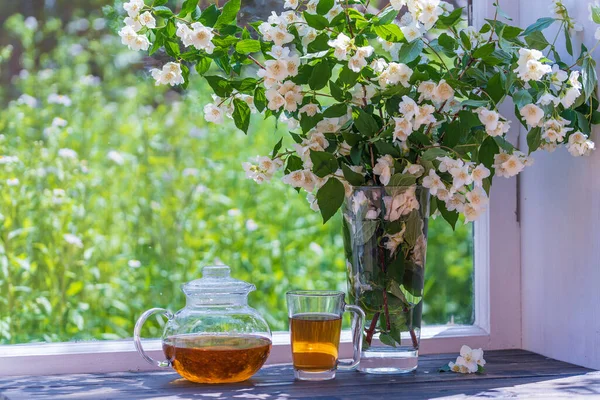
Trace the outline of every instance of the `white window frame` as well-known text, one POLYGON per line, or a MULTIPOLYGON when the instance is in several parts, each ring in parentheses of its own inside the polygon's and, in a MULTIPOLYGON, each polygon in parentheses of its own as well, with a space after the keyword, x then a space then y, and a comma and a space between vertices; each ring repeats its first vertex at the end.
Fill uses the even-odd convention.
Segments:
MULTIPOLYGON (((489 211, 474 224, 474 277, 475 319, 473 325, 426 326, 422 329, 420 354, 443 353, 457 353, 461 345, 466 344, 472 347, 481 347, 487 350, 521 348, 521 289, 520 230, 518 220, 518 180, 499 178, 494 181, 489 211)), ((35 375, 77 373, 98 373, 128 371, 146 371, 160 369, 145 362, 137 353, 131 339, 110 341, 27 344, 0 346, 0 376, 35 375)), ((273 336, 273 348, 267 363, 272 364, 291 362, 289 334, 277 331, 273 336)), ((484 24, 486 18, 493 18, 494 8, 489 0, 473 0, 473 23, 477 28, 484 24)), ((160 339, 143 340, 145 350, 155 359, 160 360, 164 358, 160 339)), ((343 332, 340 350, 342 357, 352 357, 352 346, 350 332, 343 332)), ((519 0, 504 0, 501 7, 518 21, 519 11, 519 0)), ((512 105, 505 105, 502 115, 511 115, 512 105)), ((511 132, 513 143, 517 143, 518 132, 511 132)))

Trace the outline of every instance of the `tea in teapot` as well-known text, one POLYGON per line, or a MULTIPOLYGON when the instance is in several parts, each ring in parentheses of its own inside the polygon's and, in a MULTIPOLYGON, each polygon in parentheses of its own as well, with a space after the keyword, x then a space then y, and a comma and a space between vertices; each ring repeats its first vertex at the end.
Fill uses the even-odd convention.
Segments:
POLYGON ((230 268, 226 266, 211 266, 203 268, 203 277, 183 285, 182 289, 186 296, 186 307, 174 314, 164 308, 154 308, 147 311, 138 319, 134 332, 134 341, 136 348, 145 360, 160 367, 172 367, 183 377, 191 381, 202 383, 232 383, 246 380, 256 373, 267 360, 271 347, 271 332, 266 322, 255 309, 248 306, 248 294, 255 289, 254 285, 234 279, 230 277, 230 268), (148 356, 142 348, 140 335, 142 326, 149 316, 162 312, 168 319, 163 335, 163 350, 167 361, 157 361, 148 356))
POLYGON ((189 335, 185 334, 167 337, 163 343, 163 350, 167 359, 175 370, 183 377, 192 381, 206 383, 227 383, 244 381, 253 375, 260 369, 267 359, 271 348, 271 341, 265 337, 248 335, 249 336, 223 335, 189 335))

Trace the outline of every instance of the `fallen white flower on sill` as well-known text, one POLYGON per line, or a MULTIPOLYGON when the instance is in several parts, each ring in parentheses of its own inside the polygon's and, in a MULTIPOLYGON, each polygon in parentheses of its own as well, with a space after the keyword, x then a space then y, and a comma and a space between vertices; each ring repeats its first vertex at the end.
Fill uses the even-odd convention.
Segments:
POLYGON ((473 373, 483 373, 486 362, 483 358, 483 351, 481 348, 477 349, 471 349, 469 346, 463 345, 460 350, 460 355, 457 357, 456 362, 451 362, 447 365, 441 368, 439 372, 446 372, 450 371, 458 373, 468 374, 473 373))

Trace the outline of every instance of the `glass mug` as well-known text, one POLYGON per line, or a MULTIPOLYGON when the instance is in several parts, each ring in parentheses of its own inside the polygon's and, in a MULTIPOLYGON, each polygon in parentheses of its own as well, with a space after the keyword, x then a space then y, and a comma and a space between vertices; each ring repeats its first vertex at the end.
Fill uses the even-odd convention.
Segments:
POLYGON ((344 293, 337 291, 291 291, 286 294, 287 299, 294 372, 296 379, 303 380, 326 380, 335 378, 336 370, 352 370, 359 364, 362 347, 362 334, 365 315, 360 307, 345 304, 344 293), (345 311, 356 313, 353 324, 353 343, 354 349, 353 360, 348 363, 339 361, 339 347, 342 324, 342 316, 345 311))

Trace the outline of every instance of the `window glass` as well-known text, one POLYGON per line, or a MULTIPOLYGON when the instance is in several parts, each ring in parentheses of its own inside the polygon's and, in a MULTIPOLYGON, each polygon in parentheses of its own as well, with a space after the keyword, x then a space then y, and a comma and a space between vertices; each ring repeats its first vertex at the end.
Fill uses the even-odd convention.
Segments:
MULTIPOLYGON (((287 328, 285 292, 291 289, 346 289, 340 217, 323 226, 320 215, 311 211, 306 200, 278 179, 260 186, 246 179, 240 163, 259 154, 267 154, 274 142, 286 132, 269 119, 245 136, 230 123, 208 126, 200 111, 209 99, 205 85, 197 76, 186 92, 178 88, 156 87, 147 70, 162 63, 160 54, 150 58, 127 50, 111 30, 100 9, 111 0, 35 0, 26 1, 1 1, 3 12, 0 18, 0 175, 0 344, 32 342, 130 338, 136 318, 146 309, 157 306, 180 309, 185 301, 179 285, 200 276, 201 266, 221 262, 231 265, 234 277, 252 282, 260 289, 252 294, 249 301, 264 314, 274 331, 287 328)), ((472 226, 459 223, 455 233, 441 218, 431 221, 426 274, 424 320, 427 324, 471 323, 473 304, 472 273, 473 259, 472 226)), ((158 325, 148 334, 160 336, 158 325)), ((254 15, 250 0, 247 15, 254 15)), ((458 0, 454 5, 465 6, 467 2, 458 0)))

